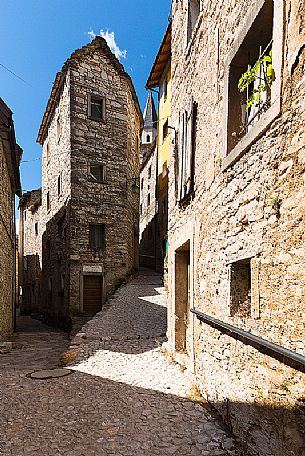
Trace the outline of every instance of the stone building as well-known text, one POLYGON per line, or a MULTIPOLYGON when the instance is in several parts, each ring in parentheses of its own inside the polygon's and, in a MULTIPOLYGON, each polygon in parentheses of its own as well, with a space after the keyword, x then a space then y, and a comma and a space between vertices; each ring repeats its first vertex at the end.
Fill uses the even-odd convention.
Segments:
POLYGON ((304 75, 305 41, 305 3, 294 0, 269 0, 213 2, 206 0, 173 0, 172 5, 172 78, 171 123, 176 131, 176 140, 171 152, 169 172, 169 265, 168 350, 191 371, 202 394, 215 406, 232 429, 245 442, 245 454, 265 456, 305 455, 304 396, 305 365, 304 336, 305 272, 304 222, 305 148, 305 79, 304 75), (254 71, 245 74, 249 64, 254 71))
POLYGON ((153 96, 149 91, 146 106, 144 112, 144 124, 141 137, 141 144, 140 187, 140 203, 139 248, 139 256, 140 265, 152 269, 156 269, 156 246, 157 220, 156 179, 157 153, 156 136, 157 138, 157 116, 153 96))
MULTIPOLYGON (((156 138, 155 145, 147 151, 143 158, 141 169, 141 180, 140 233, 143 233, 143 225, 148 227, 141 238, 140 249, 143 253, 145 249, 146 256, 140 256, 144 259, 152 259, 151 266, 158 271, 163 272, 166 261, 167 249, 168 201, 168 168, 172 131, 170 116, 171 82, 171 22, 169 22, 146 85, 147 89, 158 91, 158 119, 155 114, 156 119, 153 124, 156 128, 155 137, 156 138), (150 203, 153 198, 153 204, 150 203)), ((145 143, 146 138, 145 125, 145 120, 142 138, 142 148, 147 147, 145 143)), ((149 91, 148 101, 152 97, 149 91)))
POLYGON ((20 305, 21 314, 39 313, 42 299, 41 290, 42 254, 42 233, 43 227, 41 205, 41 188, 24 193, 20 199, 19 208, 19 281, 22 291, 22 297, 20 305))
MULTIPOLYGON (((139 180, 139 150, 142 115, 131 79, 117 59, 112 53, 103 38, 97 37, 89 44, 73 53, 56 76, 39 131, 37 140, 42 146, 42 181, 39 236, 41 237, 41 255, 40 262, 42 269, 41 291, 42 297, 40 310, 48 320, 61 326, 69 327, 74 315, 91 315, 99 311, 106 298, 131 274, 138 268, 139 180)), ((29 230, 34 235, 33 227, 29 230)))
POLYGON ((21 188, 19 170, 19 166, 22 154, 22 151, 16 142, 12 112, 0 97, 0 342, 10 336, 14 328, 16 293, 16 241, 15 218, 15 195, 20 196, 21 192, 21 188))

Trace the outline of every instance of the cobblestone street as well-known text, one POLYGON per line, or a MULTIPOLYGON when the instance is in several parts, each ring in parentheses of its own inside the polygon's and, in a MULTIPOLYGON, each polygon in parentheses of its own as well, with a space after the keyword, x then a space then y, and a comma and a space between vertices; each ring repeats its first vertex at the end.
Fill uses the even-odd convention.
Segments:
POLYGON ((214 413, 207 404, 191 400, 191 385, 179 367, 164 357, 160 350, 166 331, 166 313, 164 293, 159 275, 143 273, 137 278, 120 288, 99 314, 85 324, 72 343, 78 347, 79 355, 70 367, 72 373, 64 377, 39 380, 28 377, 33 371, 57 367, 60 353, 68 349, 69 343, 65 333, 54 331, 34 321, 26 328, 27 318, 23 322, 23 330, 14 336, 15 347, 9 354, 0 354, 0 455, 28 455, 77 456, 85 455, 116 456, 183 456, 194 455, 207 456, 236 455, 233 440, 220 425, 214 413))

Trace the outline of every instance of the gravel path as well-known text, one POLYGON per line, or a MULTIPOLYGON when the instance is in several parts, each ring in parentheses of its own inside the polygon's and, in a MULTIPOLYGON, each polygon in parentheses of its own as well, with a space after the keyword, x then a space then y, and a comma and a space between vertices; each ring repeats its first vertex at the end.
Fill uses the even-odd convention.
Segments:
POLYGON ((82 328, 82 333, 73 340, 79 346, 79 355, 74 364, 69 366, 71 374, 63 378, 37 380, 27 377, 33 370, 57 367, 59 354, 69 346, 65 333, 48 330, 37 321, 37 327, 17 334, 15 341, 23 347, 0 356, 0 455, 104 456, 205 456, 235 455, 234 441, 219 424, 208 404, 190 401, 190 384, 177 365, 169 362, 159 350, 166 332, 166 315, 165 300, 159 275, 144 273, 128 284, 120 288, 105 308, 82 328))

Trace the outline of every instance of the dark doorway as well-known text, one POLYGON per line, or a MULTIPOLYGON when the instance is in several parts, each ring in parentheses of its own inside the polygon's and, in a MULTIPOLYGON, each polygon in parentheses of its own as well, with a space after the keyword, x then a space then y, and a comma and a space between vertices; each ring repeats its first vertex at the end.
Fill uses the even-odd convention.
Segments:
POLYGON ((175 341, 175 350, 181 352, 188 352, 188 330, 190 323, 190 243, 189 241, 176 250, 175 257, 175 312, 176 318, 175 341))
POLYGON ((101 275, 84 275, 83 280, 83 315, 93 315, 100 311, 102 307, 103 285, 103 280, 101 275))

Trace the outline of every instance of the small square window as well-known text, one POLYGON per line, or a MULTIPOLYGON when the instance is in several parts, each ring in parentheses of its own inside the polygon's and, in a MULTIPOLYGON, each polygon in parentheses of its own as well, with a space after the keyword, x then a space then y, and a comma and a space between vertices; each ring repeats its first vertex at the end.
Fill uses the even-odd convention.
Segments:
POLYGON ((106 179, 106 170, 105 165, 92 164, 91 166, 90 164, 90 178, 96 182, 104 182, 106 179))
POLYGON ((94 249, 100 250, 105 248, 105 225, 103 224, 90 224, 89 227, 89 243, 91 248, 94 249))
POLYGON ((103 97, 96 96, 90 95, 89 98, 88 115, 91 119, 101 121, 105 121, 105 98, 103 97))
POLYGON ((251 317, 251 259, 243 259, 235 262, 230 265, 230 315, 232 316, 251 317))

